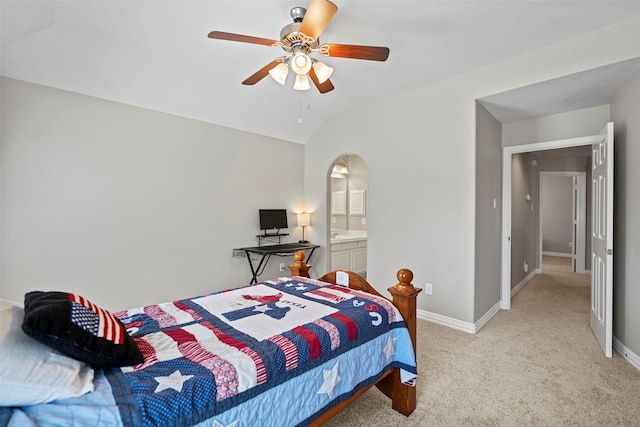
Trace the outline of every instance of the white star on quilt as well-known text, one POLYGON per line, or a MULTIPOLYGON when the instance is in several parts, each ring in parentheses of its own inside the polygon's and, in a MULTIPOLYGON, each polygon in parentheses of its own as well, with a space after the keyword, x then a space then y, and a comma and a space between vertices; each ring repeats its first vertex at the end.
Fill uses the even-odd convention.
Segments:
POLYGON ((388 362, 391 357, 391 356, 395 354, 395 348, 396 338, 391 338, 393 337, 389 336, 386 344, 383 350, 383 351, 386 355, 386 359, 388 362))
POLYGON ((253 311, 258 312, 259 312, 263 313, 267 311, 272 310, 271 308, 266 305, 257 305, 259 306, 255 306, 253 311))
POLYGON ((317 393, 319 394, 326 393, 331 399, 333 394, 334 389, 341 378, 338 373, 339 369, 339 362, 336 362, 336 365, 330 370, 323 370, 323 383, 317 393))
POLYGON ((299 291, 306 290, 307 288, 306 286, 302 285, 298 285, 295 289, 299 291))
POLYGON ((166 389, 171 388, 179 392, 181 392, 184 383, 188 380, 194 376, 192 375, 182 375, 178 369, 175 372, 168 376, 159 377, 155 377, 155 380, 159 383, 154 393, 158 393, 166 389))
POLYGON ((232 424, 224 425, 222 424, 217 421, 214 421, 212 427, 238 427, 239 425, 240 420, 237 420, 231 423, 232 424))

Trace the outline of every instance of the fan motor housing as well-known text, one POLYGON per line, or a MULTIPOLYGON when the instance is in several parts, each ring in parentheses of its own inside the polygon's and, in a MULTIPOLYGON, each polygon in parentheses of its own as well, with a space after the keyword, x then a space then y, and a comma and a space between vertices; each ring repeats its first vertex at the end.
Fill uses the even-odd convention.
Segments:
POLYGON ((318 49, 319 43, 319 39, 316 39, 313 43, 309 43, 303 40, 298 31, 301 25, 302 20, 306 12, 306 9, 302 7, 293 7, 290 12, 294 22, 283 27, 280 33, 280 40, 282 49, 289 53, 300 51, 303 51, 308 54, 313 49, 318 49))

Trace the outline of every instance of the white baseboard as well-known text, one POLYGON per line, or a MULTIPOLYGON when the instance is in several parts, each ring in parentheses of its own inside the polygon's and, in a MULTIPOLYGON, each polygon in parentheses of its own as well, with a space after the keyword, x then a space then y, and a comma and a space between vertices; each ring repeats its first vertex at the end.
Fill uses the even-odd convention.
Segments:
POLYGON ((511 297, 512 297, 520 290, 537 274, 541 273, 541 269, 534 269, 520 282, 513 288, 511 290, 511 297))
POLYGON ((425 310, 417 309, 417 317, 421 319, 454 329, 473 334, 477 333, 481 327, 485 325, 500 309, 500 303, 498 302, 475 323, 465 322, 460 320, 434 313, 429 312, 425 310))
POLYGON ((573 257, 571 253, 565 253, 555 252, 543 251, 543 255, 559 257, 564 257, 571 258, 573 257))
POLYGON ((613 347, 633 366, 640 371, 640 357, 631 351, 627 348, 614 336, 613 339, 613 347))
POLYGON ((469 333, 475 333, 475 328, 473 323, 466 322, 438 314, 429 312, 425 310, 417 309, 417 317, 423 320, 426 320, 438 324, 469 333))
POLYGON ((475 332, 479 331, 494 315, 500 311, 500 302, 497 302, 494 306, 485 313, 475 324, 475 332))

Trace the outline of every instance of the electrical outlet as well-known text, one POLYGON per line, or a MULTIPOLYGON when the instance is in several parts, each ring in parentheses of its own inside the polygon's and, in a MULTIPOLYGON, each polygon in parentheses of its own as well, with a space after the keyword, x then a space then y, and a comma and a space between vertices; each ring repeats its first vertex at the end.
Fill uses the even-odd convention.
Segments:
POLYGON ((527 273, 528 271, 528 265, 526 261, 524 261, 523 268, 524 268, 524 272, 527 273))
POLYGON ((280 263, 280 271, 285 271, 285 263, 280 263))
POLYGON ((363 217, 361 221, 362 225, 365 225, 366 223, 366 218, 363 217))
POLYGON ((245 257, 245 253, 243 250, 239 249, 233 249, 232 252, 232 257, 239 258, 243 258, 245 257))
POLYGON ((430 283, 426 283, 425 286, 425 293, 428 295, 432 295, 432 286, 434 286, 430 283))

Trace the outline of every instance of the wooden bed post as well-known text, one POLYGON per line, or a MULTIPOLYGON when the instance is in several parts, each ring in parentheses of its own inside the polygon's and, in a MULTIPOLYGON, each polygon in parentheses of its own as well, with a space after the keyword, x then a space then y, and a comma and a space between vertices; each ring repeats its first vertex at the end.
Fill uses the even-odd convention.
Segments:
POLYGON ((295 262, 289 266, 289 270, 291 271, 291 275, 296 276, 300 276, 309 278, 309 270, 312 266, 307 265, 304 261, 305 253, 301 251, 297 251, 299 252, 295 252, 294 257, 295 262))
MULTIPOLYGON (((413 344, 414 354, 416 350, 416 303, 417 295, 421 292, 422 288, 415 288, 411 283, 414 274, 408 269, 400 269, 397 274, 399 283, 387 290, 392 294, 394 304, 400 311, 405 321, 413 344)), ((401 383, 399 369, 396 369, 386 378, 377 384, 378 388, 390 398, 392 399, 392 408, 407 416, 411 414, 416 408, 416 387, 408 386, 401 383)))
POLYGON ((397 272, 397 277, 400 282, 387 290, 392 294, 394 304, 400 311, 403 316, 408 328, 413 344, 415 353, 416 347, 416 311, 417 307, 416 303, 417 295, 423 290, 420 288, 415 288, 411 282, 413 279, 413 273, 407 269, 402 269, 397 272))

